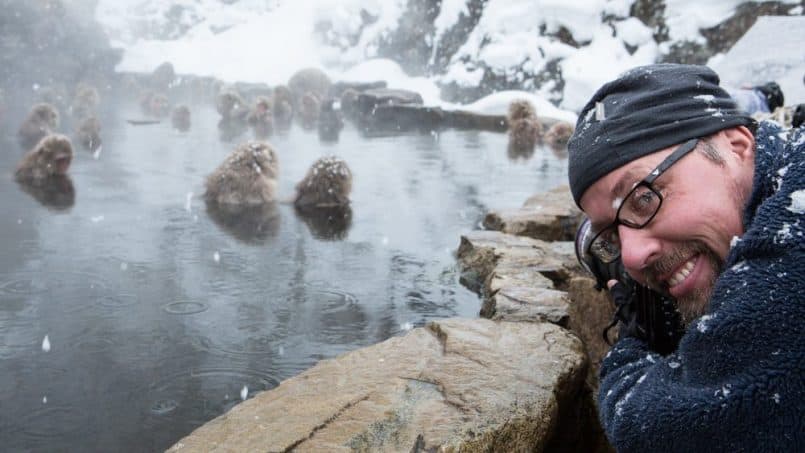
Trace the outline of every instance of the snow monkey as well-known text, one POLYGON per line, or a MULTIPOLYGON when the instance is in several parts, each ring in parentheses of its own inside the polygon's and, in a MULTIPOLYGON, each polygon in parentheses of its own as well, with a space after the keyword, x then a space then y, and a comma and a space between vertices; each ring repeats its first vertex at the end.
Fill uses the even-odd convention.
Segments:
POLYGON ((51 133, 54 133, 59 126, 60 120, 59 113, 53 105, 46 103, 40 103, 34 105, 18 130, 18 135, 19 141, 23 148, 29 149, 38 143, 42 138, 51 133))
POLYGON ((71 142, 66 136, 59 134, 50 134, 41 139, 33 148, 24 155, 15 172, 15 178, 19 181, 35 184, 45 181, 48 177, 66 175, 73 157, 73 152, 71 142))
POLYGON ((321 102, 318 96, 314 93, 308 92, 301 99, 299 110, 299 117, 303 128, 309 130, 315 128, 317 123, 321 107, 321 102))
POLYGON ((216 109, 224 120, 241 120, 245 119, 249 112, 248 105, 246 102, 237 91, 231 88, 228 88, 221 91, 216 97, 216 109))
POLYGON ((519 99, 511 102, 507 117, 509 128, 509 149, 511 153, 526 153, 533 150, 539 140, 542 133, 542 126, 537 118, 535 110, 532 104, 525 100, 519 99))
POLYGON ((100 102, 100 96, 97 90, 93 87, 85 83, 79 83, 76 88, 76 92, 71 104, 70 109, 73 117, 79 119, 86 118, 93 115, 100 102))
POLYGON ((274 120, 278 129, 287 130, 290 126, 294 111, 293 106, 293 100, 292 95, 288 87, 280 85, 274 88, 273 110, 274 120))
POLYGON ((95 151, 101 146, 102 142, 100 136, 100 123, 95 116, 90 116, 80 121, 77 126, 76 133, 77 142, 84 148, 90 151, 95 151))
POLYGON ((303 96, 308 93, 311 93, 319 99, 323 99, 328 96, 332 85, 330 78, 322 71, 316 68, 305 68, 295 73, 288 81, 288 87, 293 96, 293 105, 297 108, 300 104, 303 96))
POLYGON ((191 113, 189 107, 186 105, 178 105, 172 112, 171 118, 172 126, 176 129, 182 132, 185 132, 189 130, 191 125, 191 113))
POLYGON ((272 202, 276 201, 276 192, 278 172, 278 160, 275 152, 268 143, 260 141, 251 141, 237 147, 214 172, 207 177, 205 197, 207 201, 221 205, 254 205, 272 202))
POLYGON ((343 129, 344 123, 340 110, 334 108, 334 99, 327 99, 322 102, 321 109, 319 114, 318 129, 319 138, 324 141, 337 141, 341 130, 343 129))
POLYGON ((255 133, 258 138, 265 138, 273 133, 273 119, 271 99, 264 96, 259 96, 256 100, 247 117, 247 121, 252 127, 255 133))
POLYGON ((568 140, 574 131, 574 126, 567 122, 561 121, 554 124, 549 128, 544 137, 544 141, 553 149, 563 149, 567 147, 568 140))
POLYGON ((352 186, 352 173, 344 160, 335 156, 326 156, 318 159, 314 162, 303 179, 296 186, 296 194, 294 198, 294 205, 299 208, 320 208, 340 206, 345 206, 350 203, 349 196, 352 186))

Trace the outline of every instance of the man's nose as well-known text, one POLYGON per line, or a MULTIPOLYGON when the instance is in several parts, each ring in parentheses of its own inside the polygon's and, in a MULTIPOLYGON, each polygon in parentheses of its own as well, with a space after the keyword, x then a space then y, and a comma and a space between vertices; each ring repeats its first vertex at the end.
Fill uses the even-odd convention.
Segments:
POLYGON ((660 256, 661 249, 661 245, 659 240, 653 237, 648 228, 638 229, 631 228, 623 225, 618 225, 618 232, 620 240, 621 254, 623 264, 627 271, 633 271, 629 273, 635 276, 635 272, 640 273, 660 256))

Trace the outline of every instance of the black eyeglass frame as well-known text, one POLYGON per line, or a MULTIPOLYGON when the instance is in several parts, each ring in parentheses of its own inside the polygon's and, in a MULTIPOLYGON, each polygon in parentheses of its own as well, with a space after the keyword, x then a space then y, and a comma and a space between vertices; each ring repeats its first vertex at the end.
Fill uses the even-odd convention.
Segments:
POLYGON ((592 246, 601 235, 605 232, 620 225, 635 229, 641 229, 648 225, 655 217, 659 211, 663 202, 663 198, 660 192, 653 187, 653 182, 673 165, 683 157, 695 149, 700 139, 694 138, 687 141, 682 144, 668 156, 654 169, 631 189, 624 198, 616 213, 615 220, 610 224, 594 235, 587 248, 587 253, 597 258, 606 264, 613 262, 620 256, 620 246, 618 246, 618 253, 612 259, 607 261, 592 252, 592 246), (640 186, 645 186, 658 197, 659 201, 655 210, 643 223, 639 224, 628 221, 621 220, 620 217, 621 210, 626 202, 640 186))

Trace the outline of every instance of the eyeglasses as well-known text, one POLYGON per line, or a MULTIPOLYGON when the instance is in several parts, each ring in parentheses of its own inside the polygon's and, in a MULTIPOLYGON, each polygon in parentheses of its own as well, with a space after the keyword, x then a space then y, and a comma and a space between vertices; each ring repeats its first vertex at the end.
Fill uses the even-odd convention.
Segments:
POLYGON ((663 198, 660 192, 652 186, 653 182, 669 168, 683 157, 695 149, 699 139, 694 138, 682 144, 643 179, 632 188, 618 208, 615 220, 609 225, 595 234, 587 251, 604 263, 610 263, 618 259, 621 253, 620 240, 618 233, 618 226, 622 225, 635 229, 640 229, 648 225, 658 212, 663 202, 663 198))

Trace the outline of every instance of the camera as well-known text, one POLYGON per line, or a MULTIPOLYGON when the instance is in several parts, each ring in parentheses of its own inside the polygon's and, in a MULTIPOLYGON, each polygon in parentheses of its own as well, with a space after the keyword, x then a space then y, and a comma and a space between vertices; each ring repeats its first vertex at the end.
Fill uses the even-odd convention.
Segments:
POLYGON ((594 236, 589 219, 584 219, 577 231, 575 239, 575 250, 577 258, 582 267, 595 277, 597 290, 606 289, 609 280, 616 280, 623 284, 628 295, 625 301, 617 304, 612 323, 604 329, 603 336, 606 342, 611 344, 608 333, 619 321, 625 324, 634 326, 632 334, 645 340, 653 351, 664 355, 674 351, 684 331, 676 305, 676 301, 671 297, 643 285, 631 278, 625 270, 620 257, 609 263, 605 263, 589 252, 590 244, 594 236))

